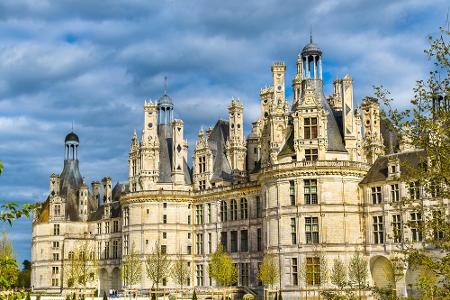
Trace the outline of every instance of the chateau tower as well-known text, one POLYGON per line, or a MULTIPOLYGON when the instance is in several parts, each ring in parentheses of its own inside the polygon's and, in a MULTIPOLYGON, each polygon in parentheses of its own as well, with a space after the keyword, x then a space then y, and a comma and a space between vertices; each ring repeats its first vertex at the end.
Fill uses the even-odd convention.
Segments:
POLYGON ((176 119, 172 123, 172 136, 173 140, 172 145, 172 154, 173 152, 172 161, 172 182, 176 184, 185 184, 184 171, 185 167, 185 163, 187 160, 188 145, 186 140, 184 140, 184 124, 182 120, 176 119))
POLYGON ((243 126, 243 106, 239 99, 232 99, 231 103, 229 107, 229 139, 227 143, 227 156, 230 161, 231 167, 232 170, 241 176, 245 176, 246 164, 246 147, 244 139, 243 126))
POLYGON ((85 182, 83 177, 82 185, 80 187, 78 195, 79 201, 79 215, 81 220, 83 221, 87 221, 89 211, 88 210, 88 188, 85 182))
POLYGON ((364 133, 364 148, 366 155, 366 162, 373 164, 379 155, 384 155, 384 151, 383 140, 381 133, 381 123, 379 109, 380 109, 379 104, 377 99, 369 97, 363 98, 362 107, 362 118, 364 133))

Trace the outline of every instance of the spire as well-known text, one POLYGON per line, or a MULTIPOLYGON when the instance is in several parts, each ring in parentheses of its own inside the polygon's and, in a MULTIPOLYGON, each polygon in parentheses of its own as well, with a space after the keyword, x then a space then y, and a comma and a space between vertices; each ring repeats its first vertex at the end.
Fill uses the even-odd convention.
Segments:
POLYGON ((164 78, 164 95, 167 95, 168 87, 168 79, 166 75, 164 78))
POLYGON ((313 43, 312 34, 312 24, 310 27, 310 43, 313 43))

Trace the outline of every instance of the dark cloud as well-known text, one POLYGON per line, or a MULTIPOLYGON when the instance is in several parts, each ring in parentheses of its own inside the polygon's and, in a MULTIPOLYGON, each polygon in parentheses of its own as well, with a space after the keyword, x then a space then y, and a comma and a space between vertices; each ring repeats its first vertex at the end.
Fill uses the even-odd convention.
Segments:
MULTIPOLYGON (((349 73, 354 79, 356 101, 371 93, 372 84, 383 84, 391 90, 401 106, 406 105, 416 79, 426 76, 428 65, 422 50, 427 46, 426 36, 435 33, 444 22, 448 4, 444 1, 356 1, 352 0, 308 1, 235 1, 127 0, 103 2, 83 1, 44 1, 18 0, 0 2, 0 158, 4 161, 5 171, 0 180, 0 198, 23 202, 44 201, 48 188, 48 175, 61 172, 63 161, 63 141, 73 122, 81 140, 80 157, 81 172, 88 182, 109 175, 115 181, 127 179, 127 154, 133 130, 141 131, 143 118, 142 109, 144 99, 156 99, 161 95, 163 76, 169 76, 169 92, 175 103, 175 117, 184 119, 189 145, 194 146, 199 128, 212 126, 218 118, 226 118, 230 97, 240 97, 244 103, 246 128, 259 114, 258 92, 261 87, 271 82, 270 64, 274 61, 285 60, 289 79, 294 75, 296 57, 308 40, 311 26, 314 38, 324 51, 325 91, 330 92, 331 80, 349 73)), ((15 226, 12 236, 20 259, 30 258, 31 227, 29 221, 21 220, 15 226)))

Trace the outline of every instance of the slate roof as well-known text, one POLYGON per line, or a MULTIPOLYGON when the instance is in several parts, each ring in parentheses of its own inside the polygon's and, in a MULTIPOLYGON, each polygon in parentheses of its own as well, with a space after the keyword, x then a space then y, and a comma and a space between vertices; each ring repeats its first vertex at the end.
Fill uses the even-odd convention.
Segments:
POLYGON ((386 155, 378 157, 366 175, 360 183, 365 184, 374 182, 385 181, 388 176, 388 164, 389 158, 393 157, 397 157, 400 161, 400 171, 402 175, 408 175, 408 168, 418 166, 424 154, 423 150, 417 150, 415 151, 410 151, 386 155))
POLYGON ((386 153, 390 154, 393 153, 398 152, 400 140, 396 133, 392 130, 391 129, 391 125, 389 120, 384 118, 381 118, 380 123, 380 128, 381 134, 383 138, 383 145, 384 143, 386 153))
POLYGON ((70 220, 75 221, 79 220, 78 209, 78 192, 83 181, 83 180, 79 171, 79 164, 78 160, 64 160, 64 167, 62 172, 60 175, 60 196, 66 200, 65 211, 66 215, 66 219, 70 220))
POLYGON ((296 153, 294 147, 294 134, 293 127, 291 126, 288 127, 287 137, 286 141, 278 155, 279 156, 291 156, 295 154, 296 153))
POLYGON ((224 120, 218 120, 216 124, 210 134, 207 140, 208 146, 213 156, 213 174, 211 180, 212 182, 216 181, 225 180, 229 181, 232 180, 232 172, 230 164, 228 159, 226 155, 226 143, 229 138, 229 122, 224 120))

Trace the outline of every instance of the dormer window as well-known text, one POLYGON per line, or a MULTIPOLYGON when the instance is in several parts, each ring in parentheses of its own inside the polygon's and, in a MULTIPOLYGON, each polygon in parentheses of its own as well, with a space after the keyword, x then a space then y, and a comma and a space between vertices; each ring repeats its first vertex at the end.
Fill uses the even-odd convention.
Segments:
POLYGON ((206 157, 204 156, 200 156, 199 159, 199 173, 202 173, 206 171, 206 157))
POLYGON ((60 216, 60 206, 59 204, 55 204, 54 207, 54 216, 60 216))
POLYGON ((317 126, 317 119, 316 117, 313 117, 309 118, 305 118, 304 121, 304 138, 307 139, 316 139, 318 135, 317 126))

